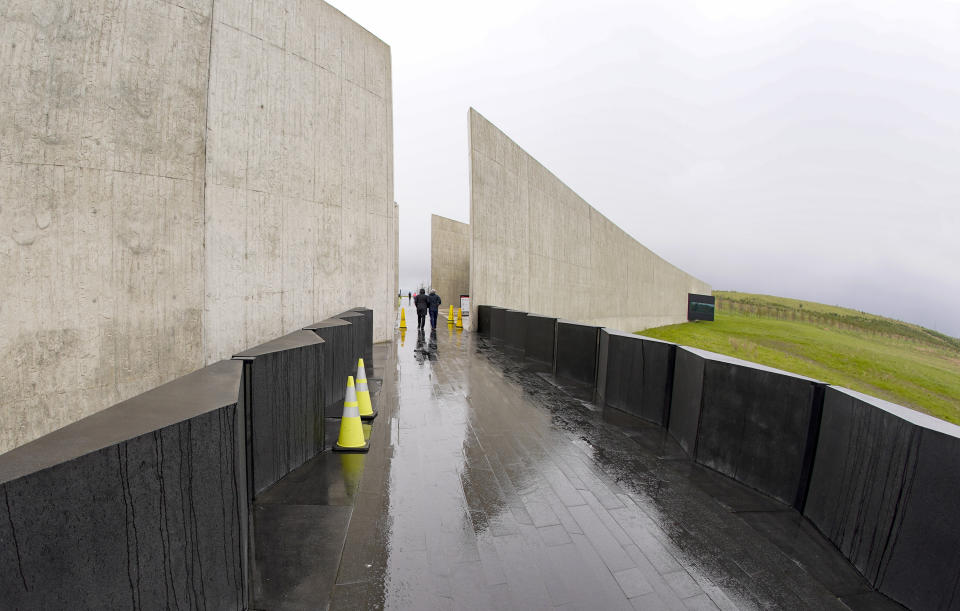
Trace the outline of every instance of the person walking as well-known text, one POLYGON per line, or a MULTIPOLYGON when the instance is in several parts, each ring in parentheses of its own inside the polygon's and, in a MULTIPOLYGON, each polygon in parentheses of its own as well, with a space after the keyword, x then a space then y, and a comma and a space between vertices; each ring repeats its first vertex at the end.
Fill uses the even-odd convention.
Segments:
POLYGON ((411 303, 412 293, 408 291, 408 306, 411 303))
POLYGON ((437 324, 438 310, 441 303, 441 299, 439 295, 437 295, 435 290, 431 289, 428 299, 429 315, 432 329, 436 329, 437 324))
POLYGON ((425 289, 421 288, 414 299, 414 302, 416 307, 418 319, 418 329, 424 329, 425 321, 429 303, 429 299, 425 293, 425 289))

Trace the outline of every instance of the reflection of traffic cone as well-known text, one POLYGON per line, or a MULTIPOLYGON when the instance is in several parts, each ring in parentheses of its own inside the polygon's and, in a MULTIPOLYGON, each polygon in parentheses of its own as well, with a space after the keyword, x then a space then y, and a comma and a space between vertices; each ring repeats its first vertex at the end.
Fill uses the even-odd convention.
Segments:
POLYGON ((406 328, 402 328, 400 329, 401 341, 401 347, 403 347, 405 342, 405 338, 406 328))
POLYGON ((337 443, 333 447, 333 451, 352 452, 365 452, 369 450, 369 444, 364 438, 353 376, 349 376, 348 378, 340 429, 337 443))
POLYGON ((356 391, 360 416, 362 420, 372 420, 377 416, 377 412, 373 410, 366 378, 364 363, 361 357, 358 362, 357 379, 357 389, 356 391))
POLYGON ((372 425, 368 423, 363 423, 362 426, 363 433, 365 441, 369 441, 372 431, 372 425))
POLYGON ((353 498, 357 491, 363 474, 365 459, 365 455, 354 453, 350 453, 341 455, 341 470, 343 478, 345 491, 350 498, 353 498))
POLYGON ((399 328, 402 329, 406 329, 407 327, 405 319, 405 310, 401 308, 401 314, 399 328))
POLYGON ((456 322, 456 327, 460 329, 462 329, 463 328, 462 323, 462 309, 458 307, 457 311, 456 322))
POLYGON ((455 319, 454 314, 454 310, 453 305, 449 305, 448 325, 452 326, 454 323, 455 319))

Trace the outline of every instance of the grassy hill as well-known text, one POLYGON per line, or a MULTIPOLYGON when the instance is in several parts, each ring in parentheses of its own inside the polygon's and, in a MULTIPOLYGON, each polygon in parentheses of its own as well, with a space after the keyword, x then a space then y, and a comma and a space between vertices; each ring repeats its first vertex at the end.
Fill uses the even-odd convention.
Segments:
POLYGON ((679 324, 641 331, 642 335, 700 348, 775 367, 876 396, 960 424, 960 340, 919 326, 854 310, 786 298, 733 292, 715 292, 717 307, 716 321, 679 324))

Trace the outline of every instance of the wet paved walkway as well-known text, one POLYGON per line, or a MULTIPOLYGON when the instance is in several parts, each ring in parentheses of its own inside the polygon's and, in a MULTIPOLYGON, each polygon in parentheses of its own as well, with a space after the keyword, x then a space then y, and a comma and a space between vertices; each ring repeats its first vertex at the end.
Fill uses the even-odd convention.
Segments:
POLYGON ((417 336, 415 314, 403 340, 377 346, 375 376, 383 379, 372 438, 333 593, 332 608, 465 609, 899 609, 869 589, 853 568, 794 511, 691 462, 662 429, 603 412, 558 386, 542 367, 524 365, 473 334, 448 329, 442 316, 436 335, 417 336))

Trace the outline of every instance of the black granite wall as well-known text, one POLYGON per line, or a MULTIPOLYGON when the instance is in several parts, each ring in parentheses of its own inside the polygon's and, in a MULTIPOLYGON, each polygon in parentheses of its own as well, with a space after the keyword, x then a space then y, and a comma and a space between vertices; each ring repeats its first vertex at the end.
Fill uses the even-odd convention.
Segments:
POLYGON ((960 585, 960 518, 955 505, 960 495, 960 439, 957 427, 902 407, 840 388, 830 387, 826 390, 818 446, 804 514, 843 553, 868 581, 885 594, 908 607, 919 609, 957 609, 960 604, 955 595, 960 585))
POLYGON ((246 608, 248 517, 247 474, 244 459, 244 409, 240 395, 242 366, 237 361, 223 361, 133 398, 0 456, 0 607, 7 609, 246 608))
POLYGON ((373 310, 368 308, 358 307, 351 310, 357 312, 364 314, 364 323, 361 328, 361 342, 363 346, 363 356, 368 375, 372 377, 375 365, 373 358, 373 310))
POLYGON ((477 324, 475 332, 485 336, 489 336, 490 330, 490 314, 491 306, 485 305, 477 305, 477 324))
POLYGON ((931 423, 931 427, 920 430, 915 464, 912 470, 912 478, 902 499, 901 510, 890 537, 887 566, 882 566, 876 586, 880 591, 911 609, 960 609, 960 512, 956 506, 960 495, 960 439, 954 426, 943 423, 931 423))
POLYGON ((915 468, 919 429, 910 422, 834 388, 827 388, 825 395, 817 452, 804 514, 851 562, 872 583, 876 582, 889 536, 896 518, 897 508, 904 493, 903 485, 910 481, 909 475, 915 468))
MULTIPOLYGON (((315 332, 300 330, 240 353, 234 357, 244 362, 245 390, 250 448, 250 461, 254 494, 260 492, 324 449, 324 399, 322 395, 322 376, 317 373, 323 371, 324 342, 315 332)), ((362 318, 362 314, 354 313, 355 317, 362 318)))
POLYGON ((504 308, 494 306, 490 308, 490 338, 499 341, 505 341, 507 336, 506 321, 506 309, 504 308))
POLYGON ((599 327, 569 321, 559 320, 556 324, 556 349, 554 363, 554 372, 556 376, 568 378, 584 383, 595 384, 596 380, 599 327))
POLYGON ((505 313, 505 342, 508 347, 524 351, 526 343, 526 325, 527 313, 508 309, 505 313))
POLYGON ((617 409, 663 426, 667 426, 672 390, 676 346, 670 343, 603 328, 600 337, 600 351, 598 359, 597 396, 601 405, 617 409))
MULTIPOLYGON (((355 375, 357 365, 359 358, 363 357, 367 349, 366 332, 363 330, 366 323, 366 318, 363 313, 352 311, 347 311, 335 317, 349 322, 354 326, 354 330, 351 335, 353 342, 350 351, 350 359, 352 363, 352 375, 355 375)), ((372 327, 370 337, 372 338, 372 327)))
POLYGON ((354 334, 356 327, 349 322, 338 318, 331 318, 304 328, 311 331, 324 340, 324 355, 321 372, 321 391, 324 402, 324 416, 329 417, 341 417, 347 377, 356 374, 356 362, 351 360, 354 347, 354 334))
POLYGON ((668 426, 669 432, 685 451, 692 456, 695 454, 700 420, 705 360, 700 354, 689 349, 678 346, 675 350, 675 363, 668 426))
POLYGON ((701 409, 695 456, 697 462, 734 478, 789 505, 799 506, 806 491, 800 486, 808 476, 812 459, 812 451, 807 442, 811 429, 819 426, 821 405, 815 401, 819 396, 816 381, 764 368, 718 355, 711 355, 704 363, 701 409))
POLYGON ((555 351, 557 318, 542 316, 528 313, 526 321, 525 357, 541 363, 553 364, 555 351))

